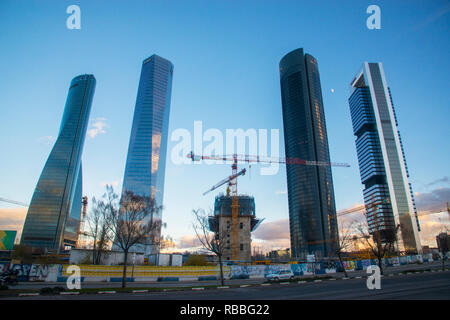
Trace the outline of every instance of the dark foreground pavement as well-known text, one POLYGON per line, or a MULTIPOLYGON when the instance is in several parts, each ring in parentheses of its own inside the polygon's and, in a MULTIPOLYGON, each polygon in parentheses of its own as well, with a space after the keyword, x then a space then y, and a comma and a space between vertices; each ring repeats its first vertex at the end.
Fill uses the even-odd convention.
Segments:
POLYGON ((367 277, 349 279, 325 280, 316 282, 275 284, 268 285, 254 284, 245 287, 213 289, 198 291, 185 290, 185 291, 137 293, 93 294, 43 296, 25 297, 11 297, 3 299, 64 300, 180 300, 272 300, 347 299, 353 300, 362 299, 380 299, 384 300, 401 299, 412 300, 417 299, 450 300, 450 271, 433 272, 387 275, 381 278, 381 290, 368 290, 366 285, 367 277))

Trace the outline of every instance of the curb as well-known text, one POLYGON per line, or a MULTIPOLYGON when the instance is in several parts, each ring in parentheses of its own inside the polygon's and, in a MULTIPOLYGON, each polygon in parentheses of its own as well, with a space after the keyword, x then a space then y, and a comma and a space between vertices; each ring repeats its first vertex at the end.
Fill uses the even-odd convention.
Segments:
POLYGON ((115 291, 99 291, 96 293, 101 294, 114 294, 117 292, 115 291))
POLYGON ((144 293, 148 292, 148 290, 133 290, 132 293, 144 293))
POLYGON ((37 293, 19 293, 19 296, 38 296, 41 294, 37 293))
POLYGON ((217 289, 226 289, 231 287, 228 286, 219 286, 221 287, 217 287, 217 289))
POLYGON ((58 294, 63 295, 77 295, 81 293, 79 292, 61 292, 58 294))
POLYGON ((192 290, 196 291, 200 290, 204 290, 206 288, 202 287, 195 287, 197 288, 192 288, 192 290))

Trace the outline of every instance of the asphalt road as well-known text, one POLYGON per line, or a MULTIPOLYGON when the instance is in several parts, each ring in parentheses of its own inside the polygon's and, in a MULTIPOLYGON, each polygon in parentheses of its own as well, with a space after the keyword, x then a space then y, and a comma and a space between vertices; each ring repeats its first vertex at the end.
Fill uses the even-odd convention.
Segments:
POLYGON ((396 274, 383 276, 381 280, 381 290, 367 290, 366 277, 349 279, 325 280, 317 282, 278 284, 264 285, 256 284, 245 287, 214 289, 199 291, 184 290, 186 291, 138 293, 94 294, 87 294, 68 296, 61 296, 10 297, 4 299, 28 299, 39 300, 43 299, 60 300, 159 300, 303 300, 342 299, 357 300, 361 299, 370 300, 417 299, 450 300, 450 271, 435 271, 437 272, 412 273, 404 275, 396 274))

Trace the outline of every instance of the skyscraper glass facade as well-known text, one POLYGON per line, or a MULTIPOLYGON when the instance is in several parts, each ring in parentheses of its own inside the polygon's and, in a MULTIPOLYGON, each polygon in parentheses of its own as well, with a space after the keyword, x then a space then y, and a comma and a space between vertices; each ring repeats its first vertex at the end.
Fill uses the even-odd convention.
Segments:
MULTIPOLYGON (((130 191, 135 194, 155 199, 156 205, 161 207, 163 199, 167 143, 173 71, 173 63, 155 54, 143 61, 129 145, 123 184, 123 191, 130 191)), ((131 251, 140 251, 146 254, 155 253, 156 248, 149 241, 146 245, 135 245, 131 251)), ((161 220, 161 211, 149 219, 161 220)), ((158 239, 160 235, 160 228, 157 229, 153 238, 158 239)))
MULTIPOLYGON (((329 151, 319 72, 316 59, 308 54, 304 54, 303 49, 297 49, 284 56, 279 64, 286 157, 294 157, 314 161, 330 161, 329 151)), ((338 230, 331 167, 307 166, 291 164, 286 164, 289 208, 289 217, 292 257, 305 258, 307 254, 315 254, 319 257, 326 257, 334 254, 338 238, 338 230)))
POLYGON ((382 64, 365 62, 361 70, 351 82, 351 94, 349 102, 354 134, 356 138, 356 145, 362 183, 364 187, 363 191, 367 214, 367 220, 370 232, 380 231, 382 235, 388 235, 390 231, 400 224, 398 249, 410 252, 421 252, 419 234, 420 228, 411 185, 408 181, 409 175, 397 121, 390 91, 387 85, 382 64))
POLYGON ((82 185, 82 177, 81 158, 96 81, 93 75, 81 75, 74 78, 70 85, 63 116, 58 136, 39 179, 30 204, 22 232, 21 244, 58 251, 66 246, 75 246, 80 219, 81 211, 82 185))

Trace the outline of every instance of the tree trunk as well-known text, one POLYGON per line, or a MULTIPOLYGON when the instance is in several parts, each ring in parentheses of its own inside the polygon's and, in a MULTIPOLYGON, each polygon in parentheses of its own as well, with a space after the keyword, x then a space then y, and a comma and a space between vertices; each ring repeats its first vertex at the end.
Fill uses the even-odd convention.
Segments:
POLYGON ((382 261, 382 257, 380 256, 376 257, 378 258, 378 265, 380 269, 380 274, 383 275, 383 270, 382 261))
POLYGON ((219 260, 220 272, 221 285, 224 286, 223 268, 222 263, 222 259, 221 255, 218 256, 219 260))
POLYGON ((345 267, 342 260, 342 255, 340 252, 338 255, 340 263, 342 267, 346 278, 348 278, 348 275, 345 267))
POLYGON ((446 270, 445 269, 445 255, 443 252, 442 259, 442 271, 446 270))
POLYGON ((92 254, 92 258, 93 258, 92 262, 95 266, 96 262, 96 237, 94 237, 94 242, 92 254))
POLYGON ((126 288, 127 271, 127 262, 128 250, 124 251, 124 262, 123 273, 122 284, 122 288, 126 288))

